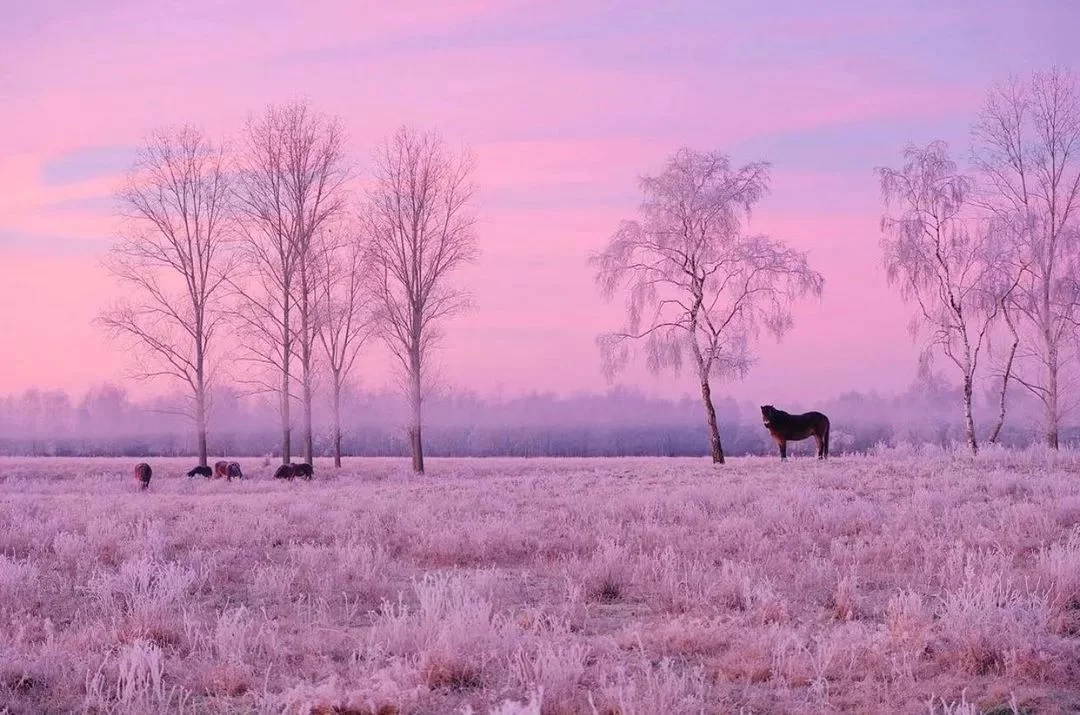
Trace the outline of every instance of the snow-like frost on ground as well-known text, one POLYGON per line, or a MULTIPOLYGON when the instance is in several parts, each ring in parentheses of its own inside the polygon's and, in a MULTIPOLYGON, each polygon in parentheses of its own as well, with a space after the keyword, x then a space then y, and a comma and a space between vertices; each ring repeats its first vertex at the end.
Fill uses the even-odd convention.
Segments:
POLYGON ((432 459, 427 477, 412 477, 404 460, 350 459, 340 474, 320 462, 315 482, 276 483, 261 460, 246 460, 241 483, 186 478, 187 460, 156 459, 150 491, 138 492, 129 473, 134 460, 0 459, 0 707, 11 711, 352 713, 973 712, 995 708, 1062 713, 1080 709, 1080 454, 990 451, 976 459, 939 450, 907 449, 830 460, 745 458, 720 468, 696 459, 432 459))

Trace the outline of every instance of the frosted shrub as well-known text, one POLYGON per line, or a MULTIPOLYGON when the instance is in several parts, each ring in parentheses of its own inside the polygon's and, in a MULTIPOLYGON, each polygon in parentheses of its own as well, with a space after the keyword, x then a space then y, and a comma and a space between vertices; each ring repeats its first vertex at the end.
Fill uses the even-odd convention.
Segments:
POLYGON ((1042 580, 1049 584, 1054 607, 1058 609, 1080 608, 1080 532, 1074 531, 1065 542, 1053 544, 1038 553, 1036 561, 1037 572, 1042 580))
POLYGON ((1033 661, 1045 638, 1051 618, 1051 609, 1045 596, 1037 593, 1024 593, 1008 584, 1000 574, 986 574, 968 579, 960 588, 946 593, 941 606, 938 630, 948 645, 947 653, 956 658, 963 671, 974 674, 1004 673, 1018 666, 1022 667, 1033 661))
MULTIPOLYGON (((682 556, 670 544, 657 555, 651 558, 643 558, 640 580, 651 583, 662 607, 673 612, 684 612, 711 602, 718 585, 711 566, 696 558, 682 556)), ((737 584, 735 600, 744 605, 742 584, 737 584)), ((726 593, 724 598, 731 599, 732 593, 726 593)))
POLYGON ((568 564, 570 573, 583 585, 586 595, 590 600, 604 602, 618 601, 624 597, 634 579, 632 564, 628 549, 616 540, 608 540, 601 543, 589 558, 585 559, 570 557, 568 564))
POLYGON ((87 678, 85 708, 91 711, 138 713, 164 712, 177 695, 182 695, 179 690, 172 692, 166 691, 163 655, 161 649, 149 641, 139 639, 129 645, 122 647, 116 655, 106 660, 98 670, 87 678))
POLYGON ((418 655, 420 667, 428 685, 434 688, 444 687, 456 690, 478 687, 483 683, 490 662, 504 646, 503 621, 495 616, 491 601, 474 590, 464 577, 456 574, 434 573, 413 581, 413 588, 418 604, 414 610, 401 599, 396 603, 384 602, 380 616, 372 628, 371 637, 373 643, 384 643, 392 654, 418 655))
POLYGON ((88 541, 84 535, 65 531, 59 531, 52 538, 52 550, 56 557, 66 566, 71 569, 76 568, 79 562, 87 558, 89 546, 88 541))
MULTIPOLYGON (((544 709, 544 691, 542 687, 529 694, 528 699, 523 702, 511 699, 506 699, 488 711, 487 715, 541 715, 549 711, 544 709)), ((479 715, 470 705, 466 705, 461 711, 461 715, 479 715)))
POLYGON ((116 574, 99 574, 91 580, 91 590, 105 606, 118 602, 126 614, 153 614, 186 601, 186 597, 195 584, 197 575, 194 570, 173 562, 161 563, 144 556, 124 562, 116 574))
POLYGON ((251 587, 251 594, 258 600, 265 602, 287 603, 291 598, 297 578, 297 571, 294 566, 269 564, 256 566, 253 570, 253 579, 251 587))
POLYGON ((617 670, 613 682, 605 689, 607 698, 620 715, 653 715, 657 713, 694 713, 706 711, 708 685, 703 670, 699 668, 681 668, 670 659, 665 658, 653 664, 646 662, 640 672, 629 672, 622 668, 617 670))
POLYGON ((932 626, 932 617, 924 605, 923 598, 917 593, 909 590, 900 592, 891 597, 887 604, 885 618, 888 643, 898 657, 896 667, 906 674, 911 676, 913 663, 922 657, 926 648, 932 626))
POLYGON ((4 555, 0 555, 0 598, 7 602, 21 598, 34 592, 41 572, 38 567, 26 560, 17 560, 4 555))
POLYGON ((249 643, 252 627, 252 622, 244 605, 221 613, 218 617, 214 630, 214 641, 215 651, 219 660, 232 665, 241 665, 247 661, 249 643))
POLYGON ((578 690, 586 670, 586 662, 589 652, 585 645, 575 644, 559 645, 541 642, 530 648, 520 648, 511 660, 511 683, 525 690, 536 688, 541 695, 536 697, 544 703, 536 712, 545 715, 578 711, 583 708, 578 690))

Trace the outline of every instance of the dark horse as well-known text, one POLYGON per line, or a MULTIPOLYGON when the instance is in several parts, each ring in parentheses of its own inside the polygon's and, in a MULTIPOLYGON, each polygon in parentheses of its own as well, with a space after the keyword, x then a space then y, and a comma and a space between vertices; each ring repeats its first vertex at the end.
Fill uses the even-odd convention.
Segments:
POLYGON ((786 450, 787 442, 804 440, 813 435, 817 444, 819 460, 828 458, 830 424, 829 419, 822 413, 814 411, 794 415, 775 408, 771 405, 765 405, 760 407, 764 424, 778 444, 782 461, 787 458, 786 450))
POLYGON ((202 476, 206 478, 210 478, 212 471, 210 467, 206 466, 197 466, 187 472, 187 476, 190 478, 196 476, 202 476))
POLYGON ((227 476, 228 480, 237 479, 242 479, 243 475, 240 466, 237 462, 229 462, 227 466, 227 476))
POLYGON ((144 490, 148 488, 152 475, 152 468, 146 463, 138 463, 134 469, 134 476, 136 483, 140 485, 140 488, 144 490))
POLYGON ((311 481, 313 474, 313 468, 311 464, 303 463, 297 464, 283 464, 275 472, 274 477, 280 479, 290 479, 301 477, 311 481))

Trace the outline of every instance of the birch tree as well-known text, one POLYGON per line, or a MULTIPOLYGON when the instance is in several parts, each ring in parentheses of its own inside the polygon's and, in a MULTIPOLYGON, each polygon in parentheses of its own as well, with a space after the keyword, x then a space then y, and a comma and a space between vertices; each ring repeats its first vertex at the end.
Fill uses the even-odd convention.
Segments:
POLYGON ((299 381, 303 421, 303 458, 310 463, 313 458, 312 417, 313 380, 318 321, 315 311, 312 247, 316 232, 344 210, 346 172, 343 133, 339 121, 311 110, 305 103, 292 103, 280 107, 270 106, 261 116, 251 118, 246 125, 246 150, 239 163, 237 196, 242 218, 239 251, 247 268, 246 275, 232 283, 239 301, 234 315, 245 339, 245 360, 254 370, 245 380, 257 390, 277 393, 282 427, 282 461, 291 462, 291 403, 294 381, 299 381), (294 373, 294 358, 299 362, 300 376, 294 373))
POLYGON ((1066 406, 1062 404, 1063 372, 1070 361, 1070 343, 1075 334, 1079 293, 1074 277, 1080 255, 1080 232, 1078 228, 1080 205, 1080 90, 1076 74, 1056 67, 1046 72, 1036 72, 1026 82, 1015 77, 992 90, 973 129, 974 161, 986 190, 980 193, 980 202, 1013 236, 1012 260, 1018 276, 1014 302, 1021 339, 1012 378, 1040 401, 1044 412, 1044 433, 1047 446, 1058 448, 1060 419, 1066 406))
POLYGON ((793 250, 777 239, 744 231, 752 207, 767 194, 769 182, 768 163, 758 162, 735 168, 725 154, 682 149, 669 159, 663 173, 639 180, 644 196, 638 219, 623 221, 602 252, 589 259, 604 297, 610 300, 618 292, 626 293, 627 321, 621 330, 599 336, 604 370, 609 379, 629 363, 633 345, 642 344, 649 370, 679 372, 688 353, 700 388, 713 463, 724 463, 724 457, 712 395, 711 378, 742 378, 753 364, 753 344, 763 331, 779 339, 793 326, 792 306, 799 297, 822 294, 824 278, 809 267, 806 253, 793 250))
POLYGON ((376 152, 374 180, 365 214, 371 246, 370 263, 374 276, 374 297, 379 333, 400 366, 411 415, 408 429, 413 471, 424 473, 422 434, 422 405, 431 354, 440 337, 446 320, 467 306, 467 295, 449 281, 454 271, 475 258, 477 252, 470 203, 474 189, 471 182, 472 162, 467 152, 456 154, 447 149, 438 134, 402 128, 376 152))
POLYGON ((923 368, 928 368, 936 352, 945 356, 961 374, 963 415, 968 445, 973 454, 979 451, 971 401, 980 357, 1004 297, 996 293, 1003 270, 1002 251, 996 232, 971 217, 969 201, 974 181, 960 174, 944 142, 936 141, 924 147, 909 146, 903 151, 904 163, 900 169, 877 168, 886 213, 881 220, 883 260, 888 282, 898 289, 902 298, 916 306, 912 324, 913 336, 922 332, 926 340, 921 360, 923 368))
POLYGON ((374 327, 371 306, 371 276, 368 262, 369 248, 363 236, 355 225, 323 233, 320 250, 316 252, 317 260, 316 277, 318 312, 322 317, 319 327, 318 335, 330 376, 331 397, 332 437, 335 467, 341 467, 342 448, 341 403, 343 390, 353 370, 361 350, 370 336, 374 327))
POLYGON ((112 247, 105 266, 128 289, 127 298, 98 320, 114 335, 129 340, 142 378, 165 378, 183 386, 189 401, 183 413, 193 421, 197 436, 199 465, 207 465, 207 433, 212 357, 224 312, 224 278, 233 268, 232 258, 227 249, 232 222, 230 185, 223 151, 197 129, 189 126, 153 134, 138 154, 135 166, 118 195, 128 233, 112 247))

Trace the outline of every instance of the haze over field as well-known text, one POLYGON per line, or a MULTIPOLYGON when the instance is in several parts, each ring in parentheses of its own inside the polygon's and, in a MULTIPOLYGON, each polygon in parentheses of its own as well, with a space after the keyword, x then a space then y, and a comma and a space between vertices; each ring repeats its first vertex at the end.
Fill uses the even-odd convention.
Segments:
MULTIPOLYGON (((326 3, 302 10, 290 3, 236 3, 227 8, 111 2, 11 4, 0 23, 0 244, 6 274, 0 285, 0 332, 9 338, 0 356, 0 393, 36 386, 81 392, 105 379, 122 380, 128 360, 90 320, 120 292, 99 262, 118 229, 113 195, 148 132, 163 126, 192 121, 215 138, 234 138, 249 113, 301 96, 344 122, 349 157, 363 174, 372 148, 401 123, 437 128, 452 146, 471 145, 475 160, 478 260, 458 276, 474 297, 475 310, 454 319, 438 364, 445 382, 486 395, 605 389, 594 337, 620 321, 621 301, 602 303, 584 258, 601 249, 621 218, 631 217, 641 199, 636 177, 657 171, 679 146, 729 152, 735 162, 773 161, 772 192, 756 206, 751 225, 803 250, 826 279, 824 295, 795 307, 795 327, 777 347, 765 339, 758 363, 744 381, 717 385, 717 393, 751 401, 821 401, 848 389, 900 391, 911 382, 918 350, 905 330, 911 312, 885 283, 878 244, 881 209, 873 167, 894 164, 904 143, 946 138, 961 157, 967 153, 970 125, 993 82, 1058 63, 1075 63, 1080 7, 1071 2, 897 3, 872 8, 845 1, 824 9, 799 3, 685 2, 657 14, 652 3, 432 3, 428 4, 326 3), (812 375, 803 362, 808 353, 820 356, 812 375)), ((656 395, 693 393, 693 380, 651 377, 638 364, 619 379, 656 395)), ((357 373, 366 386, 393 385, 386 354, 367 350, 357 373)), ((162 387, 128 383, 137 393, 162 387)))

